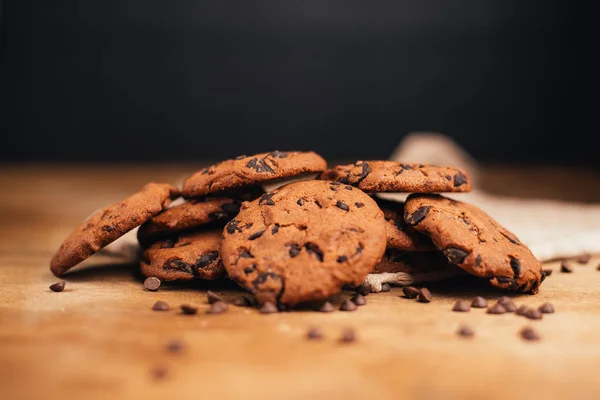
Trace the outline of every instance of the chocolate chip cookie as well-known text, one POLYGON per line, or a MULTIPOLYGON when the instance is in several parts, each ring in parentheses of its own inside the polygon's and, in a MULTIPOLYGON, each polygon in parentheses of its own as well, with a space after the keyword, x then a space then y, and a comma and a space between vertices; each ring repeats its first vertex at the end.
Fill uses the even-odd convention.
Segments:
POLYGON ((183 196, 187 198, 203 196, 209 193, 232 189, 244 186, 265 183, 273 180, 295 176, 307 173, 321 172, 326 169, 326 161, 320 156, 313 152, 288 152, 274 151, 250 156, 241 156, 203 169, 186 179, 183 186, 183 196))
POLYGON ((428 251, 437 250, 428 237, 417 231, 404 221, 404 203, 384 200, 380 199, 376 199, 377 204, 383 212, 386 223, 387 247, 407 251, 428 251))
POLYGON ((344 284, 359 285, 383 254, 386 244, 386 233, 384 215, 373 199, 360 190, 337 182, 315 181, 305 181, 287 185, 269 193, 250 203, 244 203, 239 214, 225 226, 221 252, 224 265, 230 277, 253 293, 260 303, 269 302, 290 305, 294 305, 302 302, 325 299, 338 292, 344 284))
POLYGON ((181 281, 198 279, 207 280, 215 280, 226 274, 219 253, 221 242, 222 229, 212 229, 183 234, 177 237, 156 242, 143 251, 140 267, 142 274, 149 277, 153 276, 158 278, 162 281, 181 281))
POLYGON ((501 226, 484 212, 475 206, 453 200, 437 195, 425 195, 413 194, 408 197, 405 206, 405 221, 417 230, 430 236, 436 247, 442 251, 450 261, 473 275, 488 279, 492 285, 502 288, 522 292, 537 293, 542 279, 541 265, 528 248, 521 243, 516 236, 501 226))
POLYGON ((149 183, 139 192, 122 201, 106 207, 88 219, 71 234, 62 244, 52 259, 50 265, 51 271, 59 277, 72 267, 76 265, 126 233, 159 213, 170 204, 171 200, 178 195, 178 190, 169 184, 149 183))
POLYGON ((460 169, 452 167, 440 167, 431 165, 415 164, 409 164, 391 161, 358 161, 353 164, 347 165, 342 165, 326 171, 321 175, 321 179, 337 181, 357 187, 367 192, 395 192, 418 193, 456 192, 468 192, 472 189, 467 173, 460 169))

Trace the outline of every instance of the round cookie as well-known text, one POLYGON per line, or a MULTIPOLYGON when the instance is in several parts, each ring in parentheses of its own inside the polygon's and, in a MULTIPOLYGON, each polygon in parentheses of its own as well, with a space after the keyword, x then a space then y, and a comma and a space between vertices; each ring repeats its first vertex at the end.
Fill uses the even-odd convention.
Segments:
POLYGON ((415 230, 404 221, 404 203, 384 200, 380 199, 376 199, 377 204, 383 212, 386 223, 387 247, 407 251, 428 251, 437 250, 428 237, 415 230))
POLYGON ((460 169, 452 167, 440 167, 431 165, 415 164, 409 164, 391 161, 357 161, 353 164, 338 166, 323 173, 320 179, 337 181, 357 187, 367 192, 395 192, 418 193, 459 192, 468 192, 472 189, 467 173, 460 169))
POLYGON ((286 152, 274 151, 250 156, 240 156, 235 159, 227 160, 203 169, 189 177, 184 181, 182 193, 185 198, 197 197, 220 191, 234 189, 242 186, 253 185, 302 174, 320 172, 326 169, 327 165, 325 159, 313 152, 286 152))
POLYGON ((158 241, 143 251, 140 267, 142 274, 148 277, 153 276, 158 278, 162 281, 182 281, 198 279, 207 280, 215 280, 226 274, 219 253, 221 242, 222 229, 214 229, 183 234, 176 238, 158 241))
POLYGON ((126 233, 156 215, 169 205, 172 199, 178 195, 178 189, 168 184, 148 183, 140 192, 136 193, 124 200, 104 208, 83 222, 62 244, 50 262, 50 269, 56 276, 60 276, 72 267, 76 265, 126 233))
POLYGON ((358 189, 337 182, 305 181, 287 185, 269 193, 250 203, 244 203, 239 214, 225 226, 221 252, 224 265, 230 277, 253 293, 260 303, 269 302, 292 305, 307 301, 322 300, 338 292, 346 284, 359 285, 385 252, 386 240, 385 222, 382 212, 373 199, 358 189))
POLYGON ((491 284, 500 288, 523 292, 537 293, 542 279, 541 265, 528 248, 521 243, 516 236, 501 226, 484 212, 475 206, 453 200, 437 195, 421 195, 413 194, 408 197, 405 206, 405 221, 421 232, 429 235, 436 247, 442 251, 450 261, 473 275, 489 279, 491 284))

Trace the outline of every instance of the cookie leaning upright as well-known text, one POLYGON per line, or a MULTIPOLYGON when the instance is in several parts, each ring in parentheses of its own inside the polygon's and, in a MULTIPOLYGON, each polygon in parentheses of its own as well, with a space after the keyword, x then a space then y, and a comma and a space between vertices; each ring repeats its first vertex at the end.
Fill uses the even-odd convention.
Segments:
POLYGON ((367 192, 439 193, 444 192, 470 192, 471 184, 466 171, 453 167, 446 167, 418 164, 409 164, 391 161, 358 161, 353 164, 337 166, 332 169, 326 171, 321 175, 321 179, 337 181, 357 187, 367 192))
POLYGON ((139 192, 122 201, 104 208, 83 222, 62 244, 50 262, 51 271, 58 276, 62 275, 68 270, 126 233, 159 213, 169 205, 172 199, 179 194, 178 190, 169 184, 149 183, 139 192))
POLYGON ((287 185, 264 195, 251 203, 244 203, 240 212, 224 229, 221 254, 225 268, 232 279, 252 292, 260 303, 269 302, 292 305, 307 301, 322 300, 340 291, 344 284, 359 285, 384 253, 386 245, 386 230, 383 214, 373 199, 360 190, 337 182, 305 181, 287 185))
POLYGON ((442 251, 450 261, 473 275, 489 279, 491 284, 500 288, 523 292, 537 293, 542 280, 541 264, 526 246, 521 243, 516 236, 501 226, 480 209, 472 205, 452 200, 439 195, 425 195, 413 194, 408 197, 405 204, 405 221, 421 232, 429 235, 436 247, 442 251))
POLYGON ((286 152, 275 151, 251 156, 242 156, 207 167, 187 178, 184 183, 182 193, 185 198, 202 196, 211 193, 237 188, 243 186, 259 184, 276 179, 286 178, 307 173, 316 173, 324 171, 327 166, 326 161, 320 156, 313 152, 286 152))

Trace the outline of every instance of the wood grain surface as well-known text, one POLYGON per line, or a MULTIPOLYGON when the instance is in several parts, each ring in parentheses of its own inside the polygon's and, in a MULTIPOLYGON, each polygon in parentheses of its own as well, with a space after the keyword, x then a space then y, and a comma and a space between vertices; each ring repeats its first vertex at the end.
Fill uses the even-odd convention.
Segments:
MULTIPOLYGON (((0 209, 2 221, 0 232, 0 399, 137 398, 165 399, 178 398, 377 399, 600 398, 600 271, 595 270, 600 257, 568 274, 560 273, 557 262, 545 266, 554 269, 537 296, 514 295, 517 305, 537 306, 550 300, 557 312, 535 322, 513 314, 489 315, 479 308, 462 314, 450 311, 455 300, 481 295, 491 301, 505 294, 469 281, 430 286, 434 301, 426 305, 401 297, 401 288, 367 297, 368 304, 354 312, 318 313, 304 310, 262 316, 256 310, 231 306, 225 315, 205 315, 207 288, 230 300, 243 293, 230 283, 163 286, 158 292, 146 292, 135 266, 121 264, 116 260, 97 255, 65 277, 67 285, 63 293, 53 293, 47 287, 57 280, 49 271, 49 258, 72 228, 95 209, 123 198, 150 180, 173 182, 195 169, 191 166, 150 166, 8 165, 0 168, 0 209), (517 333, 523 326, 532 326, 543 336, 540 342, 524 342, 517 333), (477 330, 474 338, 464 339, 454 333, 463 322, 477 330), (352 327, 358 336, 355 343, 338 342, 343 328, 352 327), (308 328, 322 327, 324 339, 310 342, 305 337, 308 328), (184 302, 200 307, 196 316, 181 315, 178 308, 184 302), (175 338, 184 342, 184 350, 175 354, 167 351, 167 343, 175 338), (171 312, 155 312, 150 309, 159 298, 171 304, 171 312), (156 378, 156 370, 164 372, 163 378, 156 378)), ((547 171, 527 172, 495 168, 484 173, 486 185, 506 194, 552 195, 573 200, 599 201, 597 178, 593 173, 562 177, 547 171)), ((349 295, 348 291, 337 297, 338 302, 349 295)))

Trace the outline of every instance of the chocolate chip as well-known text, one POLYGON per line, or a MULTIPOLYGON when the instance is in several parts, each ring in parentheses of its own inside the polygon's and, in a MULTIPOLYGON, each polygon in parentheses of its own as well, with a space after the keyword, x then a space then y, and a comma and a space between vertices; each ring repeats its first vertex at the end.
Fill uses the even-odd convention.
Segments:
POLYGON ((283 152, 276 150, 272 152, 268 155, 274 158, 286 158, 287 156, 287 154, 283 152))
POLYGON ((531 327, 526 327, 522 329, 521 328, 520 335, 524 340, 531 341, 536 341, 541 339, 540 335, 531 327))
POLYGON ((480 296, 478 296, 474 298, 471 303, 471 307, 476 308, 487 308, 488 305, 486 300, 482 297, 480 296))
POLYGON ((262 314, 265 314, 276 313, 279 311, 277 307, 272 303, 267 301, 259 308, 259 312, 262 314))
POLYGON ((168 342, 166 347, 169 352, 174 353, 178 353, 182 351, 185 347, 185 345, 182 340, 177 339, 173 339, 168 342))
POLYGON ((542 312, 536 309, 532 308, 531 308, 527 310, 524 316, 530 319, 534 319, 536 320, 544 318, 542 312))
POLYGON ((252 305, 252 304, 251 300, 244 296, 239 296, 241 297, 236 298, 233 302, 234 305, 240 307, 248 307, 252 305))
POLYGON ((156 380, 160 380, 164 379, 167 375, 169 370, 165 367, 167 366, 159 365, 154 367, 153 367, 150 372, 152 376, 152 378, 156 380))
POLYGON ((207 168, 205 168, 201 170, 201 174, 202 174, 204 175, 209 173, 209 169, 207 168))
POLYGON ((482 258, 481 255, 477 255, 475 258, 475 266, 479 267, 480 266, 482 262, 482 258))
POLYGON ((217 301, 211 304, 211 305, 207 311, 206 310, 206 314, 221 314, 227 311, 228 310, 228 306, 224 301, 220 300, 217 301))
POLYGON ((454 177, 454 183, 453 181, 454 187, 458 187, 462 185, 467 183, 467 179, 466 178, 462 172, 458 172, 454 177))
POLYGON ((381 287, 381 292, 390 292, 391 290, 391 286, 389 284, 385 283, 383 283, 381 287))
POLYGON ((548 313, 553 313, 556 311, 551 303, 545 303, 539 307, 538 310, 543 313, 550 314, 548 313))
POLYGON ((403 288, 404 297, 409 298, 407 299, 412 299, 416 298, 419 294, 420 293, 418 289, 414 287, 410 286, 408 286, 403 288))
POLYGON ((161 281, 157 278, 155 277, 148 277, 144 282, 144 286, 147 290, 152 291, 157 291, 161 285, 161 281))
POLYGON ((240 253, 239 257, 242 258, 254 258, 252 254, 246 249, 243 249, 240 253))
POLYGON ((280 226, 279 224, 275 223, 272 228, 271 230, 271 234, 274 235, 277 233, 278 233, 280 226))
POLYGON ((172 248, 174 247, 177 241, 178 240, 172 239, 167 239, 169 240, 165 240, 160 246, 161 249, 172 248))
POLYGON ((360 202, 356 202, 355 205, 357 208, 362 208, 364 205, 364 203, 360 202))
POLYGON ((505 309, 508 312, 515 312, 516 310, 516 306, 513 300, 506 296, 502 296, 498 301, 505 309))
POLYGON ((432 299, 432 296, 430 292, 427 288, 421 288, 418 295, 418 301, 424 303, 430 303, 432 299))
POLYGON ((524 316, 525 316, 527 312, 529 309, 530 308, 525 305, 521 305, 515 312, 515 315, 524 316))
POLYGON ((465 301, 461 300, 457 300, 452 309, 452 311, 459 312, 468 312, 470 311, 470 307, 465 301))
POLYGON ((506 313, 506 310, 502 304, 498 303, 497 303, 490 307, 488 308, 487 313, 490 314, 502 314, 506 313))
POLYGON ((313 327, 309 329, 306 336, 308 340, 317 340, 322 339, 323 335, 323 333, 321 329, 319 328, 313 327))
POLYGON ((241 160, 247 157, 247 155, 241 155, 237 157, 236 156, 235 160, 241 160))
POLYGON ((248 237, 248 240, 254 240, 260 237, 264 234, 265 230, 260 230, 253 234, 248 237))
POLYGON ((501 231, 500 233, 508 240, 512 243, 516 245, 521 245, 521 244, 516 237, 513 236, 513 235, 506 232, 501 231))
POLYGON ((342 332, 342 334, 340 338, 340 342, 347 343, 355 342, 356 340, 356 335, 353 329, 349 328, 345 328, 342 332))
POLYGON ((290 243, 292 244, 288 244, 285 246, 289 246, 289 256, 292 258, 296 257, 301 251, 301 247, 296 243, 290 243))
POLYGON ((418 224, 424 219, 425 219, 429 212, 431 208, 431 206, 423 206, 418 208, 415 212, 409 215, 405 215, 405 221, 409 224, 414 226, 418 224))
POLYGON ((468 325, 462 325, 457 329, 457 333, 459 336, 466 337, 470 337, 474 336, 475 332, 473 328, 468 325))
POLYGON ((269 173, 274 174, 275 172, 272 168, 267 165, 264 159, 252 158, 246 165, 247 168, 251 168, 260 173, 266 172, 269 173))
POLYGON ((543 269, 541 272, 542 276, 545 276, 546 277, 551 275, 553 271, 552 269, 543 269))
POLYGON ((50 290, 51 290, 54 292, 61 292, 64 290, 66 283, 65 281, 59 281, 49 286, 50 290))
POLYGON ((319 309, 320 312, 324 312, 327 313, 332 312, 335 310, 333 306, 330 302, 325 302, 319 309))
POLYGON ((233 219, 227 224, 226 229, 229 234, 232 234, 238 230, 238 227, 239 221, 235 219, 233 219))
POLYGON ((271 192, 273 193, 267 193, 262 195, 259 201, 259 205, 266 204, 264 205, 273 206, 275 205, 275 201, 271 198, 277 193, 275 192, 271 192))
POLYGON ((219 252, 217 251, 212 251, 208 253, 201 256, 197 261, 195 265, 196 269, 201 269, 205 268, 211 264, 216 260, 219 258, 219 252))
POLYGON ((339 263, 346 262, 348 258, 346 257, 348 256, 339 256, 336 261, 338 262, 336 263, 339 263))
POLYGON ((574 260, 580 264, 587 264, 591 259, 591 255, 587 253, 586 253, 579 256, 574 260))
POLYGON ((212 291, 208 290, 206 294, 207 294, 207 299, 209 304, 211 304, 215 303, 219 301, 223 301, 223 299, 212 291))
POLYGON ((339 199, 336 203, 336 206, 341 209, 345 211, 349 211, 349 208, 347 204, 340 200, 339 199))
POLYGON ((350 191, 354 189, 350 186, 348 185, 345 185, 344 188, 345 189, 350 191))
POLYGON ((351 298, 351 301, 358 306, 361 306, 366 305, 366 299, 363 295, 359 294, 357 294, 351 298))
POLYGON ((357 309, 357 305, 352 301, 348 299, 341 304, 340 309, 342 311, 353 311, 357 309))
POLYGON ((600 271, 600 263, 596 268, 596 270, 600 271))
POLYGON ((308 253, 311 254, 315 255, 318 260, 318 261, 322 262, 323 260, 323 256, 324 256, 323 252, 317 244, 311 242, 307 242, 304 246, 308 253))
POLYGON ((469 253, 466 251, 459 248, 449 247, 445 249, 444 248, 443 252, 450 262, 455 264, 459 264, 463 263, 465 259, 468 255, 469 253))
POLYGON ((520 274, 521 264, 520 266, 520 261, 516 258, 512 256, 508 256, 510 257, 510 264, 511 268, 513 271, 513 277, 514 279, 518 279, 520 274))
POLYGON ((245 267, 243 271, 246 275, 248 275, 254 272, 257 266, 253 265, 249 267, 245 267))
POLYGON ((187 304, 182 304, 181 307, 182 312, 187 315, 193 315, 197 313, 197 307, 187 304))
POLYGON ((563 261, 560 268, 561 272, 566 273, 571 273, 573 272, 573 268, 571 264, 566 261, 563 261))
POLYGON ((195 275, 191 265, 183 261, 177 257, 173 257, 166 260, 162 267, 164 271, 174 270, 186 273, 190 275, 195 275))
POLYGON ((164 301, 160 300, 156 302, 155 303, 152 308, 153 311, 167 311, 170 309, 169 304, 164 301))
POLYGON ((305 200, 301 198, 297 200, 297 204, 301 206, 303 206, 305 202, 305 200))
POLYGON ((355 288, 355 291, 360 294, 364 296, 367 296, 371 291, 370 285, 366 284, 363 283, 355 288))

